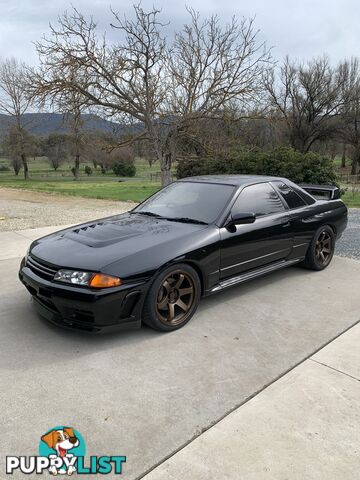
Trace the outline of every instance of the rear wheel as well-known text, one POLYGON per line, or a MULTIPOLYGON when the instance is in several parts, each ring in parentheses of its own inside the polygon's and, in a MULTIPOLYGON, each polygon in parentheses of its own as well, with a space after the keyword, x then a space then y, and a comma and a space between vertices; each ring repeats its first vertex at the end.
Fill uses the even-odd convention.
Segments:
POLYGON ((149 291, 145 302, 143 314, 143 322, 157 330, 164 331, 171 331, 182 327, 189 321, 195 312, 199 303, 201 288, 199 277, 194 269, 185 264, 180 264, 168 268, 159 274, 154 281, 149 291))
POLYGON ((304 267, 314 270, 322 270, 327 267, 330 263, 332 259, 334 253, 335 243, 335 236, 334 232, 330 226, 326 225, 317 230, 309 247, 304 263, 304 267))

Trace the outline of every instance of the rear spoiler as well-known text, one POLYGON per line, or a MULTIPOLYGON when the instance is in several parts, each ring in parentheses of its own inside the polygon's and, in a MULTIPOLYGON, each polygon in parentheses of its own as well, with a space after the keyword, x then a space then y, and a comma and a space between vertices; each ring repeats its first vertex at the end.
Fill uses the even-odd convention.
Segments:
POLYGON ((340 198, 340 190, 337 186, 331 185, 319 185, 303 184, 298 185, 304 190, 310 194, 315 198, 320 199, 327 199, 332 200, 340 198))

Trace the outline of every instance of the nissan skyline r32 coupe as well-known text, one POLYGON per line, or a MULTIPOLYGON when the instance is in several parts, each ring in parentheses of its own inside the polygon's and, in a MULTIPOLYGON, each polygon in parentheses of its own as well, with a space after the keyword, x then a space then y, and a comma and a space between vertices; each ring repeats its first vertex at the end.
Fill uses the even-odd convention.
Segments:
POLYGON ((33 297, 35 307, 41 315, 61 326, 91 331, 98 331, 111 326, 140 326, 142 321, 157 330, 170 331, 184 326, 194 314, 201 296, 206 296, 284 267, 300 263, 313 270, 322 270, 328 266, 333 256, 335 243, 347 226, 347 208, 340 199, 338 187, 314 185, 301 187, 284 178, 240 175, 228 176, 197 176, 180 180, 162 189, 129 212, 65 229, 34 241, 22 262, 19 274, 21 280, 33 297))

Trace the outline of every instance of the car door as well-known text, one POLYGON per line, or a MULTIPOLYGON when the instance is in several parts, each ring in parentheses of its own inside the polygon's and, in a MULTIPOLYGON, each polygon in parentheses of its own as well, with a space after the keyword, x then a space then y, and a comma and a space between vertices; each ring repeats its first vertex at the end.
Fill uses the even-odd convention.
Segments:
POLYGON ((314 226, 315 220, 314 215, 313 204, 308 204, 300 195, 296 190, 296 186, 291 186, 279 180, 271 181, 271 183, 285 201, 288 207, 290 220, 292 228, 294 241, 292 256, 294 259, 305 256, 311 240, 314 234, 314 226))
POLYGON ((254 223, 241 225, 231 228, 221 227, 220 232, 220 278, 224 279, 286 258, 291 254, 293 243, 293 236, 288 214, 283 201, 269 182, 265 182, 244 187, 232 207, 230 214, 247 213, 256 213, 256 219, 254 223))

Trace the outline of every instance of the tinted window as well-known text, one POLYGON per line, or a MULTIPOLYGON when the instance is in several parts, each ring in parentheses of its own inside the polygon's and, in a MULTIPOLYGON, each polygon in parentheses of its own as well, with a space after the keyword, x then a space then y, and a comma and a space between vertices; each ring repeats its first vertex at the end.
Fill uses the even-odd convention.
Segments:
POLYGON ((169 218, 180 217, 186 217, 205 222, 210 223, 216 220, 227 204, 234 191, 235 186, 197 182, 176 182, 161 190, 134 210, 149 212, 169 218))
POLYGON ((268 183, 262 183, 245 187, 237 199, 232 209, 232 214, 241 213, 254 213, 258 216, 284 211, 285 209, 283 204, 276 192, 268 183))
POLYGON ((281 195, 285 200, 291 210, 292 209, 297 208, 306 205, 305 201, 293 190, 287 185, 282 182, 274 182, 279 190, 281 195))

